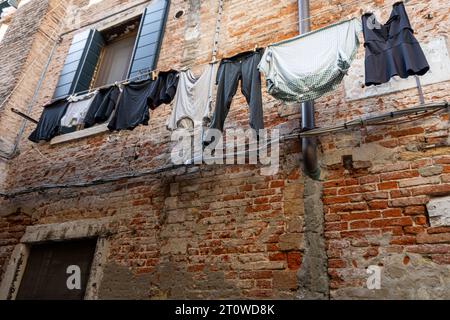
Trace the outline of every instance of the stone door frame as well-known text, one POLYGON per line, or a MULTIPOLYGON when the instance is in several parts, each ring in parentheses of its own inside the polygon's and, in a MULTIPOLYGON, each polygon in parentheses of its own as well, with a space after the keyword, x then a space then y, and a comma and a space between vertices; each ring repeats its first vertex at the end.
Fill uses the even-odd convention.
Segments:
POLYGON ((109 251, 109 237, 112 233, 108 230, 112 219, 108 218, 81 220, 61 223, 37 225, 27 227, 25 233, 18 244, 15 247, 7 265, 3 279, 0 285, 0 300, 14 300, 16 296, 26 267, 31 245, 49 242, 53 242, 73 240, 79 240, 91 238, 97 238, 96 247, 84 298, 86 300, 97 300, 101 282, 103 275, 103 271, 109 251))

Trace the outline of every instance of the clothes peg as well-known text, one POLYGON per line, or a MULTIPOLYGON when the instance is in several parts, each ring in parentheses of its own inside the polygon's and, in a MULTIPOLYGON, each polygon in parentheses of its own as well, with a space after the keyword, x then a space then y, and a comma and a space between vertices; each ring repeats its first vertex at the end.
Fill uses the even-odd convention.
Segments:
POLYGON ((254 48, 254 52, 256 52, 258 48, 258 44, 256 44, 254 48))
POLYGON ((153 81, 157 79, 158 77, 158 72, 156 71, 152 71, 151 74, 151 78, 153 81))

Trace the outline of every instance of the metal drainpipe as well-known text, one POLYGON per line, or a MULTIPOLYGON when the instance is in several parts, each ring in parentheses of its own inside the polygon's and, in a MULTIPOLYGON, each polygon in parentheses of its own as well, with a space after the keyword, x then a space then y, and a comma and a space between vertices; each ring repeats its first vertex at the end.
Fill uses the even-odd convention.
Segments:
MULTIPOLYGON (((57 46, 61 39, 60 36, 54 43, 47 61, 45 66, 40 76, 39 81, 35 90, 33 94, 32 100, 28 106, 26 114, 28 115, 30 114, 35 103, 43 83, 43 81, 47 72, 52 59, 57 47, 57 46)), ((21 126, 15 140, 12 150, 8 153, 0 150, 0 158, 8 160, 12 159, 15 155, 17 151, 20 141, 25 130, 26 124, 28 120, 24 119, 22 122, 21 126)))
MULTIPOLYGON (((304 172, 313 179, 318 179, 320 175, 320 169, 318 165, 317 154, 317 142, 315 137, 310 137, 306 138, 302 138, 302 150, 304 165, 304 172)), ((310 31, 310 15, 309 0, 298 0, 299 31, 301 35, 310 31)), ((314 101, 309 101, 301 104, 301 125, 302 131, 313 129, 315 127, 314 110, 314 101)))

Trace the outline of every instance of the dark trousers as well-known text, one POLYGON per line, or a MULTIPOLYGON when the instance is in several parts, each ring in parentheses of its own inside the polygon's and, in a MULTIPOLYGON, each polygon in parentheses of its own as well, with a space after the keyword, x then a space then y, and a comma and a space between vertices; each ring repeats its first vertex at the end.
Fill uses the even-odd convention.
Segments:
POLYGON ((223 59, 219 67, 217 77, 216 83, 218 87, 215 111, 210 128, 218 129, 223 131, 224 123, 229 111, 232 100, 237 91, 239 79, 241 83, 241 92, 244 95, 249 106, 249 122, 252 129, 258 130, 264 128, 262 104, 261 81, 258 65, 261 59, 262 54, 261 50, 254 52, 245 52, 231 58, 223 59))

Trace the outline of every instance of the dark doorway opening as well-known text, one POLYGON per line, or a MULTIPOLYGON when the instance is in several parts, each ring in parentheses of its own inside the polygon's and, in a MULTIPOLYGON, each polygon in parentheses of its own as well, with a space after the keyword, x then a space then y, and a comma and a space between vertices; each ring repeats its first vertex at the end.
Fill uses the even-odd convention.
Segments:
POLYGON ((84 297, 96 246, 96 239, 55 242, 32 245, 26 266, 16 298, 18 300, 82 300, 84 297))

